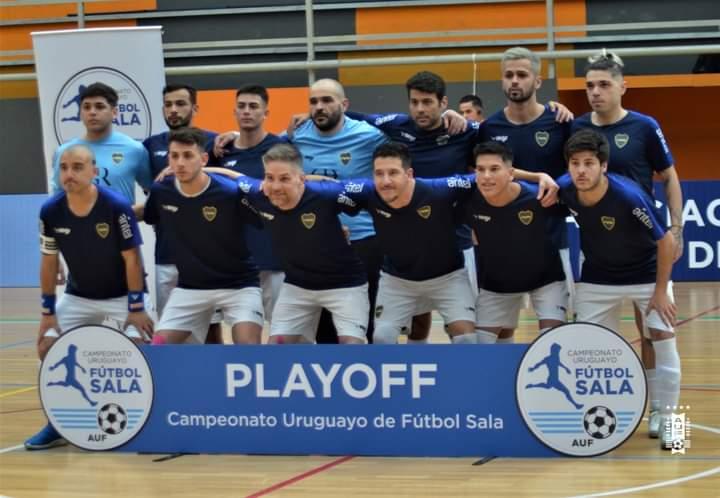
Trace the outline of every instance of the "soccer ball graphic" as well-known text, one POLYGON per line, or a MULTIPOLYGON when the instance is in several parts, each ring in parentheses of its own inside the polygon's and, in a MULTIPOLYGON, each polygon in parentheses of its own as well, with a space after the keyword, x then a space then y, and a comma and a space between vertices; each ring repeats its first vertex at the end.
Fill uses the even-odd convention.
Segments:
POLYGON ((124 409, 120 406, 113 403, 104 405, 99 411, 97 419, 100 427, 105 433, 113 435, 118 434, 124 430, 127 424, 127 415, 124 409))
POLYGON ((617 420, 615 415, 609 408, 601 406, 596 406, 586 411, 583 422, 584 426, 587 433, 594 438, 599 439, 604 439, 609 437, 615 432, 617 424, 617 420))

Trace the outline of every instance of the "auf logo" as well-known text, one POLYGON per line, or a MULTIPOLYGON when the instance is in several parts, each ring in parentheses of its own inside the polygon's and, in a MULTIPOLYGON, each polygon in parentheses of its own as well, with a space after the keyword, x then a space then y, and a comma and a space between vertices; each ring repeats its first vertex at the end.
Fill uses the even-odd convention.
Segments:
POLYGON ((67 355, 55 364, 49 367, 49 371, 54 371, 59 365, 64 365, 66 370, 66 376, 64 381, 48 382, 47 386, 71 387, 77 389, 88 403, 93 407, 97 405, 97 402, 90 400, 84 388, 79 382, 76 376, 76 368, 79 368, 83 373, 87 373, 86 369, 77 363, 77 346, 71 343, 68 347, 67 355))
POLYGON ((561 362, 560 357, 561 346, 555 342, 551 346, 550 354, 533 366, 528 369, 529 372, 533 372, 542 365, 546 365, 548 372, 548 376, 545 383, 527 384, 525 389, 535 388, 548 389, 555 389, 563 393, 569 402, 577 409, 581 409, 584 405, 574 402, 568 389, 561 381, 559 377, 559 368, 561 367, 571 375, 570 369, 561 362))
POLYGON ((80 120, 81 99, 80 97, 86 88, 86 85, 80 84, 78 88, 78 93, 65 103, 63 104, 62 108, 65 109, 69 107, 74 104, 78 105, 77 106, 77 111, 75 116, 63 117, 60 122, 72 121, 79 122, 80 120))

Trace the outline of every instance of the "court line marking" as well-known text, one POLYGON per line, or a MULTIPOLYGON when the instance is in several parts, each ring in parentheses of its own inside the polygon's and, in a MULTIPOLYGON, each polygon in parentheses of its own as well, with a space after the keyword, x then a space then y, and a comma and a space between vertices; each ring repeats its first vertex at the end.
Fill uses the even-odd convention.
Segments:
POLYGON ((32 385, 32 386, 24 388, 14 390, 0 394, 0 398, 3 398, 26 392, 37 389, 37 385, 32 385))
POLYGON ((354 458, 354 456, 344 456, 298 475, 246 496, 246 498, 255 498, 266 495, 270 493, 305 479, 346 462, 354 458))
POLYGON ((18 449, 24 448, 24 446, 25 445, 22 444, 18 445, 0 449, 0 454, 8 453, 14 451, 18 449))
POLYGON ((0 350, 5 349, 9 349, 15 347, 32 343, 36 342, 36 340, 34 339, 30 339, 32 340, 28 340, 14 343, 0 345, 0 350))

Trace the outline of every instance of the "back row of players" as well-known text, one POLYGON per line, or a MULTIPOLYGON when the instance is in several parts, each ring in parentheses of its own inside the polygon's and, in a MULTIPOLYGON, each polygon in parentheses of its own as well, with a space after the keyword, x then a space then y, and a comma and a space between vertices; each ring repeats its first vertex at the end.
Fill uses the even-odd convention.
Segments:
POLYGON ((194 89, 183 86, 164 89, 165 117, 171 131, 145 140, 153 166, 152 175, 143 166, 143 150, 111 128, 118 96, 104 84, 89 85, 82 96, 81 115, 88 135, 64 145, 56 153, 56 178, 64 191, 48 201, 41 212, 43 312, 40 334, 41 357, 59 331, 109 315, 123 320, 124 295, 128 295, 128 330, 138 338, 153 327, 144 311, 138 229, 128 203, 108 189, 115 188, 131 200, 135 180, 148 189, 151 178, 169 163, 173 174, 152 185, 148 203, 135 209, 157 228, 156 261, 160 280, 174 277, 160 267, 176 264, 179 280, 166 305, 158 298, 161 316, 157 335, 169 342, 183 342, 192 333, 202 340, 215 308, 222 309, 237 342, 259 342, 264 317, 271 318, 271 342, 313 342, 320 308, 331 309, 341 343, 364 342, 366 335, 378 343, 394 343, 416 314, 438 309, 454 343, 489 343, 513 333, 524 294, 530 292, 541 331, 566 320, 568 286, 558 249, 563 246, 563 214, 553 203, 556 187, 581 228, 582 247, 586 258, 574 301, 578 318, 618 329, 617 303, 627 296, 648 316, 642 325, 656 346, 657 370, 649 376, 652 412, 678 404, 680 367, 672 326, 675 315, 669 285, 670 269, 681 248, 680 190, 672 159, 657 122, 646 116, 622 108, 622 62, 610 53, 592 59, 587 71, 588 96, 594 112, 567 124, 558 121, 552 109, 537 103, 535 93, 540 84, 540 61, 531 51, 517 47, 504 53, 501 76, 508 106, 481 124, 469 121, 457 134, 445 128, 442 114, 448 104, 443 80, 433 73, 421 72, 407 82, 410 115, 360 115, 346 112, 348 103, 340 84, 323 79, 310 88, 310 119, 296 129, 290 140, 265 132, 261 124, 267 114, 268 92, 257 86, 242 87, 236 94, 236 114, 240 130, 217 163, 245 175, 236 183, 207 170, 209 133, 187 128, 196 109, 194 89), (654 170, 665 178, 673 230, 667 233, 656 213, 651 195, 654 170), (55 316, 54 281, 58 249, 70 266, 68 288, 55 316), (476 296, 461 252, 471 247, 469 225, 477 238, 479 292, 476 296), (337 178, 340 182, 305 182, 304 172, 337 178), (513 182, 513 175, 539 184, 513 182), (349 246, 341 225, 349 228, 349 246), (374 302, 378 273, 381 287, 374 302), (476 175, 463 175, 471 165, 476 175), (95 257, 102 265, 86 264, 95 257))

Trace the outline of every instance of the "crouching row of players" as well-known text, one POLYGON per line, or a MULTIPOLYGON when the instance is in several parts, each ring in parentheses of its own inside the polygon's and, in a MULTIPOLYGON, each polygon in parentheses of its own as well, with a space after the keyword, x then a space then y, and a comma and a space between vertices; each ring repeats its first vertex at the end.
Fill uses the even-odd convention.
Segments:
POLYGON ((525 293, 529 293, 542 331, 566 321, 568 290, 558 247, 567 208, 580 226, 582 248, 585 258, 574 301, 577 318, 619 330, 619 302, 628 297, 647 313, 647 332, 655 345, 661 406, 676 406, 679 397, 680 365, 673 329, 676 312, 669 287, 674 239, 659 220, 652 201, 633 181, 606 172, 609 150, 607 139, 593 130, 581 130, 565 143, 569 173, 558 180, 563 205, 542 206, 535 185, 512 181, 512 152, 500 142, 486 142, 475 147, 475 174, 430 180, 415 179, 406 146, 390 142, 378 147, 373 156, 373 179, 346 182, 306 181, 299 152, 289 144, 277 144, 264 155, 265 176, 262 182, 227 171, 220 173, 206 170, 205 133, 188 127, 169 134, 169 163, 173 174, 154 184, 146 204, 133 209, 115 194, 92 183, 95 172, 91 151, 81 145, 66 150, 61 159, 60 176, 64 191, 48 200, 41 212, 43 314, 38 342, 41 358, 60 331, 107 316, 128 323, 127 334, 139 341, 154 328, 144 309, 140 241, 135 215, 156 226, 172 242, 179 278, 157 326, 156 342, 181 343, 191 335, 204 336, 214 311, 221 308, 236 343, 259 343, 264 317, 258 273, 244 239, 247 225, 268 229, 285 274, 270 326, 270 343, 313 342, 321 307, 331 311, 341 343, 365 343, 369 308, 366 273, 348 242, 337 215, 369 211, 385 258, 375 310, 374 343, 394 344, 416 314, 437 309, 454 344, 494 343, 501 330, 516 328, 525 293), (473 291, 458 240, 465 223, 478 239, 477 253, 479 293, 473 291), (58 251, 67 259, 70 276, 66 292, 55 311, 54 282, 58 251))

